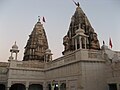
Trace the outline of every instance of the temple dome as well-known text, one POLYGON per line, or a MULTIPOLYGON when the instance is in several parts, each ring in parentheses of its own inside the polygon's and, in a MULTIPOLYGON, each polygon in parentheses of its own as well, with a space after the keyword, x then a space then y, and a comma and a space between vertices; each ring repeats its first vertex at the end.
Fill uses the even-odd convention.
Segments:
POLYGON ((18 50, 18 46, 16 45, 16 41, 15 43, 12 47, 13 50, 18 50))

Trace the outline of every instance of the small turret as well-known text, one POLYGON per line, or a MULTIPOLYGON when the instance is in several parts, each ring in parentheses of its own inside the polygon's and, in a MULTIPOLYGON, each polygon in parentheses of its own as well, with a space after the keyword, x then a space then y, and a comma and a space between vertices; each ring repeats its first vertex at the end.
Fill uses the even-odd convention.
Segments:
POLYGON ((19 52, 18 47, 16 44, 16 41, 15 43, 12 47, 12 49, 10 49, 11 55, 9 58, 9 60, 17 60, 17 56, 18 52, 19 52), (13 55, 15 52, 15 57, 13 57, 13 55))
POLYGON ((50 49, 46 49, 45 52, 45 62, 48 62, 52 60, 52 55, 54 54, 52 54, 50 49))

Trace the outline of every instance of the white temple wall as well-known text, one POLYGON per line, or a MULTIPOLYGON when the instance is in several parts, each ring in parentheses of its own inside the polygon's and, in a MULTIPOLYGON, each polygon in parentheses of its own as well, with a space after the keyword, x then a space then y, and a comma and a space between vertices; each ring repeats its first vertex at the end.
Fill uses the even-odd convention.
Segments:
POLYGON ((83 90, 107 90, 107 85, 105 75, 105 63, 101 62, 82 62, 82 75, 81 80, 82 78, 82 84, 83 90))

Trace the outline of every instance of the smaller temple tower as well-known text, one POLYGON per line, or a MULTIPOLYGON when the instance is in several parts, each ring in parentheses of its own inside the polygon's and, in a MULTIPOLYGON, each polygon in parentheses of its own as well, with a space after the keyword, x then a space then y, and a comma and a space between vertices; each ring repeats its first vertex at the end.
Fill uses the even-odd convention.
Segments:
POLYGON ((88 39, 88 35, 83 34, 86 32, 79 26, 78 30, 75 31, 75 35, 76 34, 73 38, 75 41, 75 50, 80 49, 87 49, 88 39))
POLYGON ((46 55, 46 50, 50 49, 49 48, 47 40, 47 36, 46 35, 45 30, 42 23, 40 21, 40 16, 38 19, 38 22, 36 23, 32 32, 29 36, 29 38, 27 42, 27 46, 26 44, 25 49, 23 60, 23 61, 36 60, 43 62, 46 60, 47 60, 47 61, 51 59, 49 59, 44 58, 49 56, 51 58, 52 57, 51 50, 48 56, 48 52, 46 55))
POLYGON ((17 60, 17 56, 19 52, 18 47, 16 44, 16 41, 15 43, 12 47, 12 49, 10 49, 11 55, 9 58, 9 60, 17 60), (15 52, 15 57, 13 57, 13 55, 15 52))

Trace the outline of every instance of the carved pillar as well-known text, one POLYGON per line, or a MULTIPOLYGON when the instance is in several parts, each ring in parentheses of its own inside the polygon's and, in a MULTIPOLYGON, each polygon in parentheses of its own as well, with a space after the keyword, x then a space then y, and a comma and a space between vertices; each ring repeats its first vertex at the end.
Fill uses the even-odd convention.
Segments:
POLYGON ((75 50, 77 50, 77 39, 75 37, 75 50))
POLYGON ((26 90, 28 90, 29 86, 29 82, 26 82, 25 86, 26 90))
POLYGON ((79 41, 80 49, 82 49, 82 47, 81 36, 79 36, 79 41))
POLYGON ((60 90, 60 81, 58 81, 58 90, 60 90))
POLYGON ((26 90, 28 90, 29 87, 26 87, 26 90))
POLYGON ((66 82, 66 90, 69 90, 69 83, 67 79, 66 82))
POLYGON ((43 90, 46 90, 46 86, 47 86, 45 82, 43 84, 43 90))
POLYGON ((120 87, 118 82, 117 85, 117 90, 120 90, 120 87))
POLYGON ((17 51, 16 53, 15 60, 17 60, 17 51))
POLYGON ((85 50, 87 48, 86 43, 86 38, 84 38, 85 42, 85 50))
POLYGON ((9 90, 10 88, 11 87, 6 87, 6 90, 9 90))

